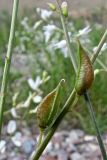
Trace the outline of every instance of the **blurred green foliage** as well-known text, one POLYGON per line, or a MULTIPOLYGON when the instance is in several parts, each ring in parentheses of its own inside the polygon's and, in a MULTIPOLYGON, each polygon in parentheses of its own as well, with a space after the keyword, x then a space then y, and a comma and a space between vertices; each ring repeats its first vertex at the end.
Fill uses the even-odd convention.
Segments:
MULTIPOLYGON (((40 88, 43 92, 42 96, 44 96, 48 93, 55 88, 58 83, 62 78, 66 79, 66 85, 64 95, 64 100, 65 100, 71 91, 74 85, 75 77, 72 65, 69 57, 66 57, 62 50, 61 48, 55 48, 54 45, 63 40, 64 40, 64 36, 61 30, 61 25, 58 18, 52 17, 47 20, 42 19, 38 12, 33 11, 32 14, 25 14, 17 20, 17 24, 14 44, 13 57, 11 71, 9 78, 9 84, 6 101, 6 110, 9 110, 12 106, 12 98, 16 92, 20 93, 18 97, 17 103, 19 103, 26 100, 30 91, 32 92, 32 90, 28 84, 27 80, 29 77, 34 79, 38 76, 42 77, 44 70, 52 78, 43 85, 40 88), (56 30, 52 30, 47 41, 45 33, 46 30, 44 26, 48 26, 48 24, 57 26, 56 30)), ((90 92, 91 97, 94 107, 96 113, 96 117, 101 131, 105 131, 107 129, 106 125, 107 121, 106 119, 107 107, 107 96, 106 92, 107 85, 106 81, 107 77, 107 72, 101 72, 100 74, 96 75, 94 83, 92 88, 90 92)), ((69 113, 67 119, 69 125, 70 123, 74 127, 82 127, 87 131, 91 133, 93 132, 93 127, 90 121, 90 118, 84 101, 81 99, 78 105, 75 107, 73 111, 69 113), (75 125, 72 124, 73 122, 75 125)), ((9 34, 10 24, 10 17, 5 11, 0 17, 0 77, 0 85, 1 81, 3 69, 9 34)), ((104 27, 99 22, 90 20, 87 25, 90 25, 91 31, 90 33, 82 37, 82 39, 85 43, 85 48, 86 46, 91 53, 93 48, 97 45, 104 31, 104 27)), ((82 17, 77 19, 69 19, 68 29, 71 34, 71 39, 76 37, 80 30, 81 30, 86 26, 87 22, 86 18, 82 17)), ((105 55, 106 49, 99 58, 107 65, 106 59, 107 59, 106 53, 105 55)), ((101 67, 97 62, 94 66, 95 68, 100 69, 101 67)), ((33 102, 31 108, 35 108, 36 105, 33 102)), ((62 104, 65 102, 63 101, 62 104)))

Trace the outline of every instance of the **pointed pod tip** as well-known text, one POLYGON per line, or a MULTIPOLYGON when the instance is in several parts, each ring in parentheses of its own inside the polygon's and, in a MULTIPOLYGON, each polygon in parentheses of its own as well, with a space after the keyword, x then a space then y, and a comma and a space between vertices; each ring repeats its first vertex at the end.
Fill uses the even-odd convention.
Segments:
POLYGON ((61 79, 60 82, 61 85, 64 85, 66 81, 64 80, 66 79, 61 79))

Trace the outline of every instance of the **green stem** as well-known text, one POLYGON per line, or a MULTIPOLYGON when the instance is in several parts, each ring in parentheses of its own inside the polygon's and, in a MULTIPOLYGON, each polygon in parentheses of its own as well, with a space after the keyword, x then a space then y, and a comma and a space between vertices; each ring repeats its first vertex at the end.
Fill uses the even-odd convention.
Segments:
POLYGON ((38 144, 38 148, 41 144, 43 139, 43 131, 40 127, 39 132, 39 137, 38 144))
MULTIPOLYGON (((70 43, 70 37, 69 39, 67 28, 65 23, 64 18, 62 14, 60 6, 58 0, 56 0, 58 5, 59 10, 62 24, 64 32, 66 39, 67 44, 69 51, 69 52, 71 56, 72 63, 74 67, 75 72, 77 73, 77 65, 75 59, 75 58, 72 53, 73 48, 72 50, 70 43)), ((97 125, 97 124, 94 111, 92 107, 92 104, 91 106, 89 105, 88 104, 86 100, 86 98, 85 99, 85 100, 87 104, 90 115, 92 117, 94 126, 97 134, 99 136, 97 136, 101 151, 102 151, 102 155, 106 157, 106 153, 103 142, 100 135, 100 131, 97 125)), ((97 50, 93 57, 92 58, 92 63, 94 63, 104 43, 107 37, 107 31, 106 31, 103 36, 97 48, 97 50)), ((89 98, 90 98, 88 93, 86 91, 86 94, 85 93, 84 96, 85 98, 87 94, 87 96, 89 98)))
POLYGON ((65 24, 65 20, 66 20, 63 15, 61 9, 60 5, 58 1, 59 0, 56 0, 58 7, 59 11, 62 24, 63 30, 64 30, 65 38, 66 40, 69 53, 69 55, 71 59, 74 69, 75 73, 77 73, 77 65, 76 60, 74 54, 74 49, 71 47, 70 40, 68 33, 67 25, 65 24))
POLYGON ((96 51, 93 55, 91 59, 92 63, 93 64, 98 56, 101 50, 103 45, 105 42, 107 38, 107 29, 104 33, 103 37, 102 37, 100 42, 99 43, 96 51))
POLYGON ((106 150, 105 149, 101 135, 98 125, 96 120, 95 115, 91 101, 89 96, 87 92, 84 94, 84 97, 87 104, 88 110, 89 110, 91 119, 95 128, 97 132, 97 138, 100 148, 103 158, 103 160, 107 160, 106 150))
MULTIPOLYGON (((73 94, 71 94, 66 103, 63 109, 56 120, 52 127, 46 136, 44 140, 39 147, 35 152, 32 158, 30 159, 33 160, 38 160, 44 150, 52 137, 54 133, 59 125, 61 121, 69 110, 70 106, 70 105, 76 94, 76 91, 74 91, 73 94)), ((72 49, 70 44, 70 40, 68 34, 65 22, 64 23, 64 18, 61 11, 60 6, 57 0, 57 4, 58 4, 61 17, 61 21, 63 26, 64 31, 67 43, 67 44, 69 51, 73 66, 76 73, 77 73, 77 67, 75 58, 73 54, 72 53, 72 49)), ((101 45, 99 45, 97 52, 97 56, 93 59, 97 59, 96 58, 98 55, 101 49, 101 45)), ((103 46, 104 40, 103 43, 101 43, 103 46)), ((92 62, 94 63, 95 60, 92 62)))
POLYGON ((14 0, 13 8, 12 17, 11 26, 9 39, 7 53, 5 61, 5 64, 4 69, 2 82, 1 89, 0 105, 0 136, 1 134, 3 119, 4 107, 6 92, 8 80, 10 67, 11 60, 12 54, 12 50, 14 37, 15 31, 15 24, 17 15, 18 9, 19 0, 14 0))
POLYGON ((62 110, 55 122, 52 127, 47 134, 44 139, 40 146, 39 146, 33 156, 32 158, 31 156, 31 160, 38 160, 44 150, 52 137, 59 125, 62 120, 66 114, 69 110, 71 106, 71 103, 73 108, 73 104, 76 104, 72 102, 76 102, 75 101, 76 92, 75 89, 74 89, 69 97, 62 110))

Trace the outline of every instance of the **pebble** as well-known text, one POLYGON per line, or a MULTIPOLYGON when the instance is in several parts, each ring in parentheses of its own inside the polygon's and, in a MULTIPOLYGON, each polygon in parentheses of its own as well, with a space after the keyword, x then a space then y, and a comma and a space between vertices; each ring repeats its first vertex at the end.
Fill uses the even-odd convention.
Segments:
MULTIPOLYGON (((86 135, 83 130, 78 129, 74 129, 70 131, 60 131, 56 132, 43 153, 41 158, 39 159, 42 160, 101 160, 101 153, 95 136, 91 135, 86 135)), ((21 130, 19 131, 15 131, 14 134, 8 134, 7 136, 7 131, 3 132, 5 135, 5 136, 1 138, 3 139, 0 143, 0 150, 2 147, 6 147, 6 152, 3 152, 0 156, 0 160, 27 160, 33 152, 37 143, 37 136, 38 138, 37 130, 34 135, 34 133, 31 129, 27 127, 25 123, 23 124, 22 122, 21 130)), ((105 136, 103 138, 104 142, 107 138, 107 136, 105 136)), ((19 130, 19 127, 17 127, 17 130, 19 130)))
POLYGON ((70 160, 85 160, 84 157, 77 152, 76 152, 72 154, 71 154, 70 158, 72 159, 70 160))
POLYGON ((2 140, 0 142, 0 153, 4 153, 6 149, 6 141, 2 140))
POLYGON ((22 150, 27 154, 31 154, 31 153, 34 148, 33 145, 34 147, 34 141, 29 139, 30 140, 25 140, 22 144, 22 150))

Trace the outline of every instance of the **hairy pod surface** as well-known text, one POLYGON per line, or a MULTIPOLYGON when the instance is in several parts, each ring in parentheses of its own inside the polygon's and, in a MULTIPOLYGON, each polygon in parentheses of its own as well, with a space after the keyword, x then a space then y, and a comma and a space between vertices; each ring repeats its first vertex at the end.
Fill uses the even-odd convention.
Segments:
POLYGON ((87 90, 90 88, 94 79, 94 74, 92 66, 90 59, 87 54, 86 51, 85 51, 79 41, 79 54, 80 60, 78 72, 76 82, 75 88, 78 94, 79 95, 83 95, 86 91, 87 90))
POLYGON ((37 109, 37 118, 38 124, 41 129, 45 129, 49 127, 52 123, 54 119, 55 119, 59 109, 60 97, 60 93, 62 85, 64 81, 65 80, 61 80, 57 87, 44 98, 40 104, 37 109))

